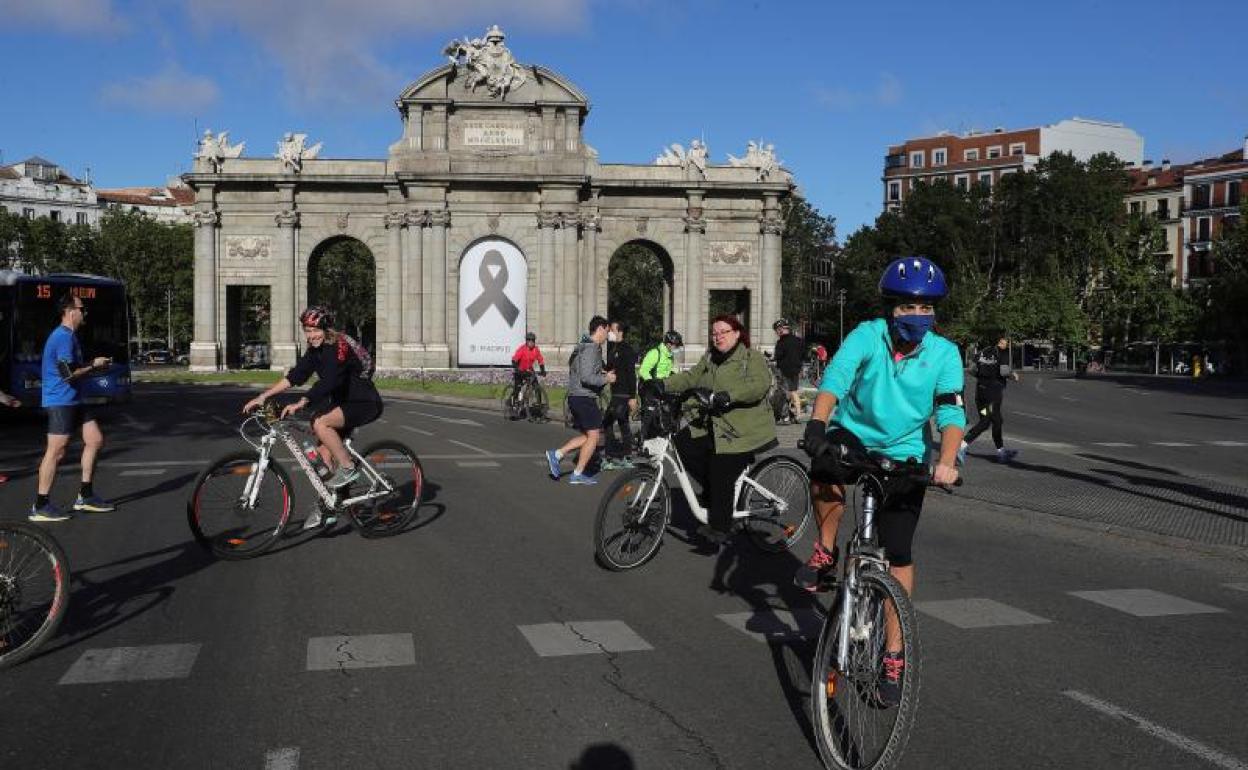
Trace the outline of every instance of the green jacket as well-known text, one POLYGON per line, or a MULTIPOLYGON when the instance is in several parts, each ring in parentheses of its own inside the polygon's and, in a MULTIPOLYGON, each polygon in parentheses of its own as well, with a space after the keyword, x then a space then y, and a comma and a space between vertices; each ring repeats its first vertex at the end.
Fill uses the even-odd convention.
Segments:
POLYGON ((645 353, 638 370, 638 380, 645 381, 653 379, 664 380, 673 372, 673 356, 666 344, 660 343, 645 353))
MULTIPOLYGON (((709 351, 691 370, 674 374, 664 382, 667 392, 676 392, 698 387, 707 388, 714 392, 726 391, 731 399, 731 405, 726 412, 711 417, 716 453, 739 453, 756 451, 775 442, 776 436, 773 412, 765 399, 772 383, 771 373, 763 354, 739 344, 737 348, 721 365, 714 365, 709 351)), ((696 420, 691 426, 691 435, 696 438, 706 435, 707 427, 696 420)))

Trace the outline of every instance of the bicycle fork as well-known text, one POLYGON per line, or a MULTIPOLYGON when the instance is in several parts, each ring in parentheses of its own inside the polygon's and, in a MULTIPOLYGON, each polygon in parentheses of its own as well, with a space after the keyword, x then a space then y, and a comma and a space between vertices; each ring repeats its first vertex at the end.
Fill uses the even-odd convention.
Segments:
POLYGON ((252 464, 243 492, 242 497, 248 510, 254 509, 264 475, 267 469, 272 447, 272 439, 265 438, 262 442, 258 462, 252 464))
MULTIPOLYGON (((867 608, 865 602, 859 601, 858 595, 860 590, 859 571, 863 555, 857 552, 857 548, 847 548, 846 579, 839 596, 841 622, 838 629, 836 656, 837 669, 843 671, 849 670, 849 650, 851 642, 863 643, 870 639, 873 630, 874 618, 864 615, 859 618, 859 611, 866 612, 867 608)), ((875 495, 868 492, 863 497, 863 520, 861 539, 870 543, 873 538, 874 517, 876 502, 875 495)))

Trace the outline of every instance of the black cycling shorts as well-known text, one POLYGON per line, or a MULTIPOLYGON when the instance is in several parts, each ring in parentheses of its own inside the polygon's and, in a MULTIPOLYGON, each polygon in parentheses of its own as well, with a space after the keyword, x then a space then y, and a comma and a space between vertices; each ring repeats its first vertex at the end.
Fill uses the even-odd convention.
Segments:
POLYGON ((379 401, 349 401, 341 404, 333 405, 320 414, 325 414, 336 408, 340 408, 344 416, 344 427, 340 430, 344 438, 358 428, 377 420, 383 412, 383 403, 379 401))
POLYGON ((80 404, 65 406, 54 406, 45 408, 48 420, 47 435, 65 436, 72 435, 78 428, 85 424, 96 420, 94 413, 89 407, 80 404))

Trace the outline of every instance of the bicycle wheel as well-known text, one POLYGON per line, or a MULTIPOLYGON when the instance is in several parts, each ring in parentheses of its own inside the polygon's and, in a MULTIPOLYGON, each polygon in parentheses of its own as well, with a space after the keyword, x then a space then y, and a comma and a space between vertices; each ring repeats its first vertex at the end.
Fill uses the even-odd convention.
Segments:
POLYGON ((528 392, 526 402, 526 409, 528 417, 531 421, 536 421, 546 419, 549 408, 549 404, 545 390, 540 383, 535 382, 528 392))
POLYGON ((16 664, 32 656, 43 643, 54 635, 64 615, 68 603, 70 570, 63 549, 53 537, 38 527, 18 522, 0 522, 0 669, 16 664))
POLYGON ((293 487, 286 471, 271 456, 254 497, 254 506, 248 503, 247 487, 259 461, 259 453, 243 451, 226 455, 212 463, 197 479, 187 503, 188 524, 197 542, 219 558, 230 560, 239 560, 255 557, 267 550, 280 538, 293 506, 293 487))
POLYGON ((812 722, 820 755, 827 766, 855 770, 892 767, 899 761, 910 735, 918 704, 921 664, 914 609, 903 588, 890 574, 876 570, 859 572, 859 590, 854 606, 847 665, 842 669, 837 666, 836 649, 841 621, 840 603, 843 596, 838 592, 835 606, 829 613, 819 640, 812 672, 811 699, 812 722), (877 692, 885 641, 885 609, 888 602, 897 608, 906 663, 902 680, 902 693, 898 706, 886 706, 880 702, 877 692))
POLYGON ((387 480, 393 491, 386 496, 351 506, 348 510, 348 515, 353 525, 363 537, 370 538, 388 537, 402 532, 416 515, 422 499, 424 478, 423 468, 416 454, 411 449, 396 441, 379 441, 368 446, 361 454, 374 469, 387 480))
POLYGON ((810 519, 812 510, 809 478, 803 466, 789 457, 775 456, 758 463, 749 471, 749 477, 769 492, 784 501, 787 507, 782 513, 776 504, 748 483, 743 486, 740 508, 754 513, 744 523, 750 539, 760 549, 769 552, 779 552, 789 548, 800 539, 810 519))
POLYGON ((600 503, 595 524, 595 551, 600 564, 614 572, 637 568, 653 558, 660 546, 671 514, 670 491, 659 472, 654 467, 640 467, 624 473, 608 487, 600 503))
POLYGON ((502 412, 502 416, 505 421, 511 421, 517 418, 517 407, 515 399, 515 389, 513 385, 506 385, 501 402, 502 412))

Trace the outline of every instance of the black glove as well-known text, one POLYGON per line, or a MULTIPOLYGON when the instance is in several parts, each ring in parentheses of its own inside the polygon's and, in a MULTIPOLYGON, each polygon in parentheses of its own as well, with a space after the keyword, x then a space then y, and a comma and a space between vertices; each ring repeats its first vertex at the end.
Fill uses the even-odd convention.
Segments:
POLYGON ((725 390, 712 393, 710 401, 710 405, 713 410, 719 412, 726 411, 730 406, 732 401, 730 396, 725 390))
POLYGON ((813 458, 819 455, 829 443, 827 436, 827 424, 823 421, 811 419, 807 423, 803 438, 803 449, 809 456, 813 458))
POLYGON ((662 380, 653 379, 643 381, 641 386, 644 392, 643 396, 661 397, 665 392, 665 386, 662 380))
POLYGON ((709 388, 701 387, 688 389, 687 394, 692 397, 696 397, 701 402, 710 406, 713 393, 709 388))
POLYGON ((543 366, 541 367, 540 368, 540 376, 543 377, 547 376, 547 372, 545 367, 543 366))

